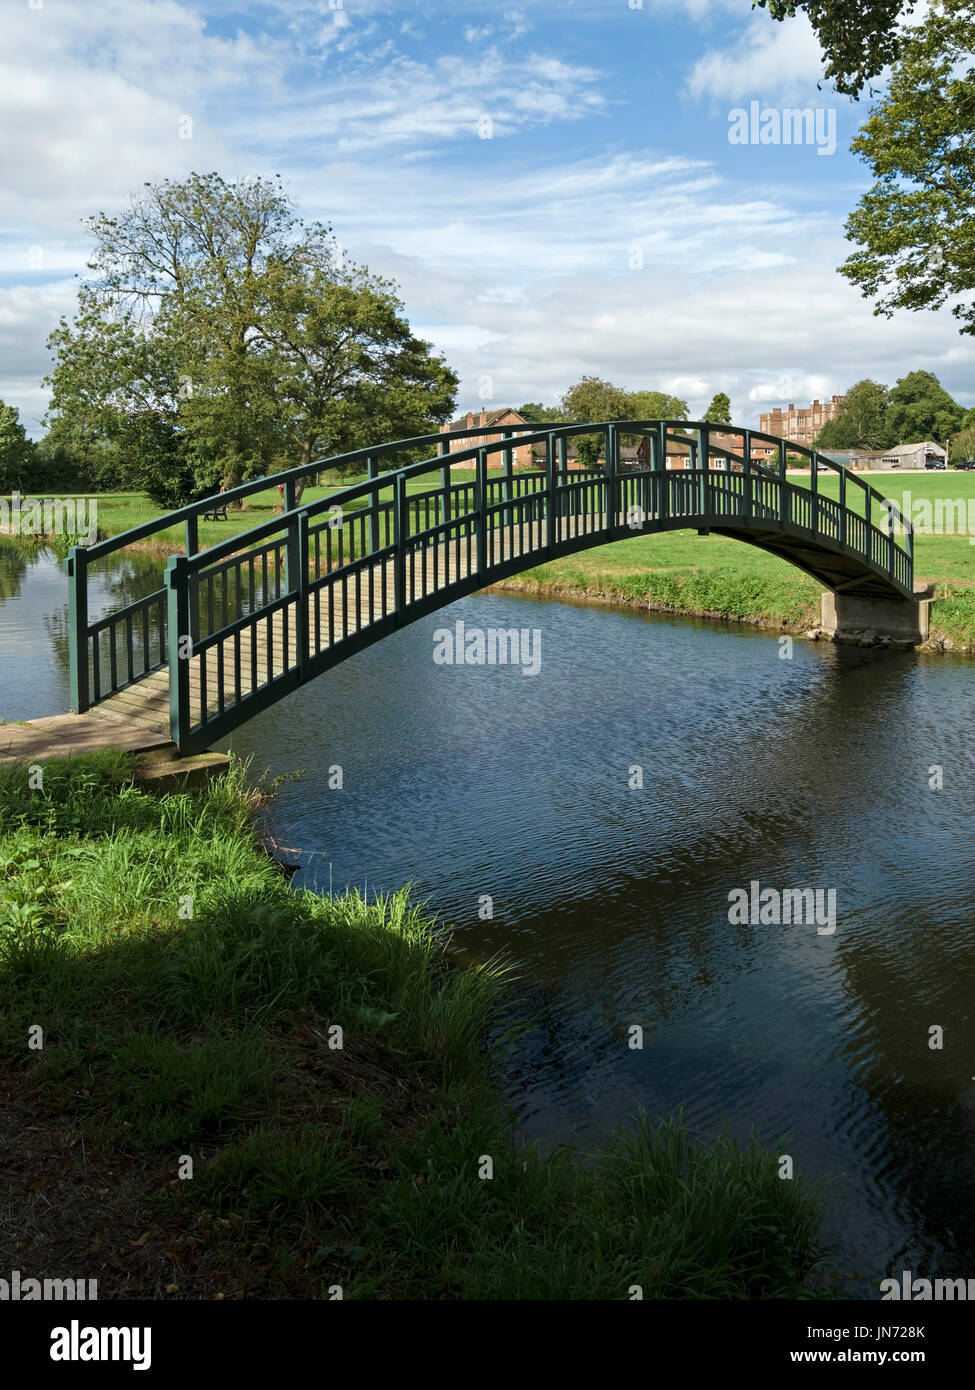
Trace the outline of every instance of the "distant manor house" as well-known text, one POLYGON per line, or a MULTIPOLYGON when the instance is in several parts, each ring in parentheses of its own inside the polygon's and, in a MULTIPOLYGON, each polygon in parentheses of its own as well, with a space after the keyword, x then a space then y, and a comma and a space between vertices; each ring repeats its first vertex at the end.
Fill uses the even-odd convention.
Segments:
MULTIPOLYGON (((461 419, 441 425, 441 433, 469 430, 480 427, 497 427, 497 432, 482 436, 478 439, 463 438, 449 441, 448 451, 452 453, 468 448, 475 444, 486 444, 503 439, 506 426, 526 425, 526 420, 519 412, 509 407, 488 412, 483 409, 476 415, 470 411, 461 419)), ((533 467, 533 453, 531 445, 515 446, 512 450, 514 467, 533 467)), ((496 451, 488 455, 488 468, 504 466, 501 451, 496 451)), ((465 469, 473 468, 473 460, 467 460, 450 467, 465 469)))
POLYGON ((833 395, 830 403, 814 400, 810 408, 798 409, 792 403, 784 413, 780 408, 760 415, 760 432, 811 447, 819 432, 826 423, 836 418, 845 398, 841 395, 833 395))

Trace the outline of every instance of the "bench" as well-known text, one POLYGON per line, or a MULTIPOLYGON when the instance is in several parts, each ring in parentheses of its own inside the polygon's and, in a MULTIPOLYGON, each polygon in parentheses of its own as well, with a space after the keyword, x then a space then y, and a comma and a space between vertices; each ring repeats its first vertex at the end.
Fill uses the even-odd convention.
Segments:
POLYGON ((216 506, 210 511, 203 514, 204 520, 211 520, 215 521, 219 519, 227 519, 227 507, 225 503, 223 506, 216 506))

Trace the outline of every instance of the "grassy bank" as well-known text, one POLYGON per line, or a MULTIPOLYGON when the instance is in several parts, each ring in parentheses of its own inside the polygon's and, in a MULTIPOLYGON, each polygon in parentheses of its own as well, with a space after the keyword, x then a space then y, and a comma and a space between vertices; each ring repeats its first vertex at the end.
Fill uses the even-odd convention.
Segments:
POLYGON ((656 1129, 645 1120, 608 1139, 589 1165, 516 1147, 491 1071, 503 1058, 503 1042, 486 1042, 512 983, 498 967, 453 968, 441 938, 403 894, 379 905, 292 891, 251 831, 257 803, 239 770, 209 790, 154 798, 131 786, 128 758, 109 752, 45 766, 42 789, 31 789, 26 768, 0 769, 0 1048, 6 1097, 0 1139, 5 1168, 5 1265, 27 1276, 98 1278, 98 1297, 326 1297, 339 1285, 345 1297, 626 1299, 636 1283, 648 1298, 750 1298, 810 1296, 823 1198, 800 1180, 779 1181, 775 1158, 757 1146, 695 1146, 678 1120, 656 1129))

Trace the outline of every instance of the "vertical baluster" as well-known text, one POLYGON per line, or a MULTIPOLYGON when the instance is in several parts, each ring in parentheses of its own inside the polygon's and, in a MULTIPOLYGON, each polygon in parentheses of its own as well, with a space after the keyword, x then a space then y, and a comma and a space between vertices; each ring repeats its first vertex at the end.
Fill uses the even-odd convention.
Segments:
POLYGON ((83 713, 90 708, 89 633, 88 607, 87 550, 85 546, 71 546, 68 552, 67 569, 69 580, 69 618, 68 627, 69 649, 69 675, 71 708, 74 713, 83 713))

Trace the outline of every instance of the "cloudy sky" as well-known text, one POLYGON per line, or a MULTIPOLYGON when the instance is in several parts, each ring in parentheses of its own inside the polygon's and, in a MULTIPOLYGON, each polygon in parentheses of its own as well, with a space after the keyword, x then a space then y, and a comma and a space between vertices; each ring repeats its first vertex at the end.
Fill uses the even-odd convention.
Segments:
POLYGON ((304 215, 329 222, 350 256, 398 282, 413 328, 443 351, 461 377, 460 408, 553 400, 584 373, 683 395, 697 414, 717 390, 729 392, 735 420, 749 425, 763 409, 838 393, 864 375, 890 383, 916 367, 932 369, 962 402, 975 405, 975 342, 961 338, 949 313, 880 317, 834 270, 848 252, 842 224, 870 179, 846 149, 866 110, 821 85, 822 57, 805 19, 778 24, 743 0, 524 0, 515 7, 462 0, 52 0, 0 0, 0 119, 4 128, 0 233, 0 398, 16 406, 35 437, 46 407, 47 335, 62 314, 70 315, 88 250, 82 218, 120 207, 143 182, 211 168, 226 176, 281 173, 304 215), (732 144, 730 112, 752 104, 821 109, 819 145, 732 144))

